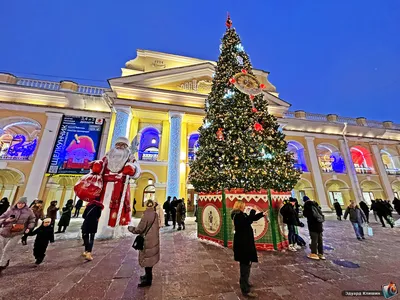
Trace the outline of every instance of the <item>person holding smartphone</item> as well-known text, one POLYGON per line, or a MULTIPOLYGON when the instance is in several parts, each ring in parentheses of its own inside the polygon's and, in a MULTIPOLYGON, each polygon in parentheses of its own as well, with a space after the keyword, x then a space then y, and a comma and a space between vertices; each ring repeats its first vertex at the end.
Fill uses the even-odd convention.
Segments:
POLYGON ((0 216, 0 275, 7 267, 11 258, 11 255, 18 242, 24 234, 28 234, 35 226, 36 217, 32 211, 27 205, 27 197, 21 197, 18 201, 16 205, 9 209, 7 212, 0 216))

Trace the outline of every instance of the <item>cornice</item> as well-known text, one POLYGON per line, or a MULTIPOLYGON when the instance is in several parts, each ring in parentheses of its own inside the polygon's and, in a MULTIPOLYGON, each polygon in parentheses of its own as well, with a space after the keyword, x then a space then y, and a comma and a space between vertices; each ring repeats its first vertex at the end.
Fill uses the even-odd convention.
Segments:
POLYGON ((196 58, 187 57, 174 54, 171 54, 154 51, 141 49, 137 49, 137 58, 140 57, 149 57, 162 60, 168 60, 185 63, 205 62, 209 62, 214 63, 216 62, 204 60, 196 58))

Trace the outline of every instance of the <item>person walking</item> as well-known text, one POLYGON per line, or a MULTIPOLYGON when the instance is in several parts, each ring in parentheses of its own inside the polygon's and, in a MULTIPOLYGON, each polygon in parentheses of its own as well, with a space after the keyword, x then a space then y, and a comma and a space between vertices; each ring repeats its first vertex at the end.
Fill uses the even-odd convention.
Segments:
POLYGON ((58 224, 58 231, 55 233, 65 233, 67 227, 69 226, 73 208, 73 200, 71 199, 69 199, 66 204, 66 205, 63 209, 61 217, 58 224))
POLYGON ((243 201, 238 200, 234 204, 231 215, 234 225, 234 239, 233 244, 234 260, 239 262, 240 266, 240 279, 239 281, 242 294, 247 297, 252 298, 256 298, 258 295, 250 290, 251 286, 249 279, 251 267, 252 263, 257 263, 258 261, 254 238, 254 232, 251 224, 256 221, 260 220, 264 215, 264 211, 257 214, 255 210, 251 210, 249 215, 244 213, 245 205, 243 201))
POLYGON ((78 199, 78 200, 75 205, 75 212, 73 217, 75 218, 79 217, 80 211, 83 205, 83 201, 82 199, 78 199))
POLYGON ((27 234, 34 228, 35 224, 35 214, 31 211, 27 205, 27 197, 21 197, 18 201, 16 205, 11 208, 0 217, 0 277, 2 272, 6 269, 9 264, 10 259, 15 247, 23 234, 27 234))
POLYGON ((296 200, 292 198, 289 198, 289 200, 285 200, 284 204, 280 210, 280 214, 282 215, 283 219, 283 223, 287 225, 288 229, 289 251, 291 251, 295 252, 300 249, 301 249, 301 246, 297 245, 296 232, 296 226, 300 226, 303 227, 304 225, 299 219, 296 210, 295 211, 296 200))
POLYGON ((393 201, 392 202, 392 203, 394 207, 394 208, 399 215, 400 215, 400 201, 399 199, 395 197, 393 201))
POLYGON ((369 223, 369 214, 370 210, 366 202, 365 201, 361 201, 359 205, 361 210, 362 210, 366 218, 367 223, 369 223))
POLYGON ((185 230, 185 225, 186 211, 186 207, 184 201, 184 199, 181 199, 177 201, 176 216, 178 217, 176 217, 178 225, 178 229, 176 230, 181 230, 181 229, 185 230))
POLYGON ((375 200, 371 200, 371 209, 373 212, 374 218, 376 222, 378 222, 377 211, 377 202, 375 200))
POLYGON ((177 203, 178 201, 176 197, 173 197, 173 200, 171 201, 170 208, 171 216, 173 225, 173 229, 175 229, 176 225, 176 208, 178 203, 177 203))
POLYGON ((52 228, 51 222, 52 222, 51 218, 46 218, 39 227, 32 231, 27 234, 27 236, 32 236, 36 235, 35 241, 34 243, 33 254, 35 258, 35 264, 38 265, 42 263, 46 255, 47 248, 50 243, 54 243, 54 228, 52 228))
POLYGON ((169 222, 170 218, 171 206, 170 208, 171 204, 170 202, 171 200, 171 196, 168 196, 166 201, 165 201, 163 205, 163 209, 165 213, 165 226, 169 226, 169 222))
POLYGON ((133 209, 133 215, 135 216, 137 212, 135 207, 137 203, 136 199, 134 197, 132 209, 133 209))
POLYGON ((35 204, 31 207, 31 211, 32 210, 34 214, 36 219, 35 220, 35 228, 37 225, 39 220, 43 220, 44 219, 44 215, 43 202, 42 200, 37 200, 35 204))
POLYGON ((57 213, 59 209, 57 206, 57 201, 55 200, 53 201, 51 201, 50 205, 47 209, 47 212, 46 217, 51 219, 52 221, 51 225, 54 227, 57 216, 57 213))
POLYGON ((3 197, 0 201, 0 216, 7 211, 10 206, 10 204, 7 197, 3 197))
POLYGON ((308 258, 316 260, 326 260, 326 259, 323 253, 323 223, 325 219, 320 207, 316 202, 311 200, 306 196, 303 197, 304 205, 304 209, 303 214, 307 219, 308 227, 310 235, 311 241, 311 252, 308 256, 308 258))
POLYGON ((145 205, 146 209, 137 227, 132 226, 128 226, 128 230, 134 234, 144 235, 144 249, 139 251, 139 265, 145 269, 145 275, 140 277, 141 281, 138 285, 138 287, 147 287, 152 285, 153 274, 152 272, 153 268, 158 262, 160 258, 160 248, 159 229, 159 225, 158 216, 154 209, 154 202, 151 200, 146 200, 145 205))
POLYGON ((334 199, 334 208, 336 212, 337 218, 337 220, 341 221, 342 213, 342 208, 340 204, 337 199, 334 199))
POLYGON ((99 219, 100 219, 102 211, 104 208, 103 204, 97 200, 92 200, 94 201, 89 202, 84 211, 82 216, 84 220, 81 228, 82 232, 82 237, 84 244, 85 249, 82 255, 86 260, 91 261, 93 260, 92 253, 94 242, 95 235, 97 232, 99 219))
POLYGON ((389 200, 384 200, 383 202, 386 208, 387 208, 387 212, 388 216, 392 219, 393 218, 392 213, 394 209, 389 200))
POLYGON ((155 202, 154 207, 155 210, 158 216, 159 224, 159 228, 165 227, 164 226, 165 222, 164 217, 164 212, 160 205, 159 206, 158 202, 155 202))
POLYGON ((377 199, 376 204, 376 211, 380 221, 382 225, 382 227, 386 227, 385 223, 384 223, 383 219, 385 219, 388 224, 389 224, 393 229, 394 225, 388 217, 390 214, 391 213, 389 209, 382 199, 377 199))
POLYGON ((363 223, 367 222, 367 219, 364 213, 356 204, 354 200, 351 200, 349 205, 346 210, 344 215, 344 219, 346 220, 348 215, 350 216, 350 222, 351 222, 357 238, 359 240, 365 239, 365 237, 363 227, 363 223))

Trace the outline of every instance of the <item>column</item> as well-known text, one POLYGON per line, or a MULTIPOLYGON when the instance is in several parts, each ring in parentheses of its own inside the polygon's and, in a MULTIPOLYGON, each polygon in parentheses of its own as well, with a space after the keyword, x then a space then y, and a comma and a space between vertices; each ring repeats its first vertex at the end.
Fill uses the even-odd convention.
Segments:
POLYGON ((100 159, 104 156, 106 152, 107 142, 108 137, 110 128, 111 119, 109 118, 105 118, 104 123, 103 127, 104 125, 103 130, 100 142, 99 151, 97 155, 97 158, 100 159))
POLYGON ((27 182, 26 187, 24 194, 28 199, 28 203, 31 203, 34 199, 38 197, 43 179, 46 172, 49 161, 50 160, 51 150, 55 144, 58 133, 59 128, 63 114, 59 113, 52 113, 48 112, 50 113, 46 113, 47 117, 47 121, 44 129, 42 135, 33 163, 29 178, 27 182))
POLYGON ((178 112, 169 112, 170 124, 169 148, 168 155, 168 162, 167 185, 167 196, 175 197, 173 196, 179 197, 180 169, 180 162, 181 130, 181 126, 182 118, 183 114, 178 112))
POLYGON ((305 137, 307 143, 307 147, 310 158, 312 174, 314 178, 314 181, 316 186, 317 196, 321 207, 323 211, 331 211, 331 209, 328 205, 325 189, 318 161, 314 143, 314 137, 305 137))
POLYGON ((180 198, 184 197, 186 202, 187 201, 186 196, 186 183, 187 163, 187 150, 188 146, 187 127, 187 122, 182 122, 181 131, 181 141, 180 162, 180 198))
POLYGON ((161 161, 167 161, 168 159, 168 140, 170 132, 169 123, 168 119, 164 121, 162 121, 162 131, 159 150, 159 155, 158 160, 161 161))
POLYGON ((379 174, 382 181, 383 185, 386 195, 388 198, 386 199, 393 200, 394 198, 394 194, 387 174, 386 169, 383 163, 378 145, 376 144, 370 144, 375 160, 377 164, 379 174))
POLYGON ((359 183, 357 174, 354 165, 352 158, 351 153, 346 140, 344 139, 339 139, 340 147, 341 152, 344 158, 346 169, 351 182, 351 184, 354 194, 356 202, 356 203, 360 203, 363 199, 361 188, 359 183))
POLYGON ((130 124, 132 117, 132 115, 131 108, 127 106, 117 106, 116 108, 115 106, 116 112, 115 122, 114 126, 112 138, 111 147, 113 147, 117 138, 122 137, 124 137, 129 138, 130 124))

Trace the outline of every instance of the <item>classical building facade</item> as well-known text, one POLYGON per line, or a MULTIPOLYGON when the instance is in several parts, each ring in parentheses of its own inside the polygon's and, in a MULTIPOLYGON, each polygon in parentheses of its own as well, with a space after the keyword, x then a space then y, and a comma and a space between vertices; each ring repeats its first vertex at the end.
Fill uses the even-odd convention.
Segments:
MULTIPOLYGON (((0 177, 3 181, 2 195, 12 187, 19 184, 18 195, 27 194, 37 195, 47 200, 73 197, 72 187, 78 177, 66 174, 48 174, 52 154, 48 149, 56 147, 51 143, 56 143, 58 130, 52 131, 50 137, 45 139, 47 123, 54 119, 53 114, 91 116, 106 120, 97 157, 109 149, 117 137, 125 136, 132 140, 137 137, 139 144, 138 158, 142 167, 143 174, 139 180, 132 184, 132 200, 136 199, 136 209, 142 212, 145 199, 154 198, 162 203, 168 195, 186 198, 189 211, 193 209, 197 194, 187 179, 189 170, 189 161, 194 159, 199 135, 198 128, 202 125, 205 99, 210 91, 216 62, 138 49, 136 58, 127 62, 120 77, 108 80, 110 88, 89 96, 75 84, 74 90, 63 91, 21 86, 19 78, 10 83, 3 79, 0 89, 0 105, 7 105, 25 117, 37 120, 40 126, 36 127, 38 148, 29 162, 0 161, 0 177), (68 99, 72 94, 75 98, 78 108, 53 104, 52 97, 68 99), (44 102, 39 106, 20 99, 33 92, 39 95, 44 102), (3 176, 17 170, 23 172, 25 180, 11 180, 3 176), (6 101, 3 90, 14 89, 19 92, 6 101), (48 152, 41 155, 40 148, 44 141, 48 152), (39 174, 30 184, 31 174, 39 174), (91 107, 88 103, 87 97, 94 99, 91 107), (69 186, 61 188, 67 180, 69 186), (36 118, 31 117, 35 113, 39 113, 36 118), (36 163, 38 155, 41 159, 36 163), (35 169, 35 164, 41 165, 35 169)), ((306 195, 318 201, 324 210, 331 210, 334 198, 345 206, 351 199, 371 201, 376 198, 392 199, 400 194, 400 126, 389 121, 381 122, 371 121, 364 118, 345 118, 334 114, 326 115, 307 113, 303 111, 290 111, 290 104, 280 98, 276 88, 268 80, 269 73, 259 70, 253 70, 259 81, 265 85, 264 96, 269 102, 269 111, 277 117, 288 142, 288 151, 293 152, 297 167, 304 172, 292 193, 299 199, 306 195)), ((51 124, 56 128, 61 123, 59 119, 51 124)))

